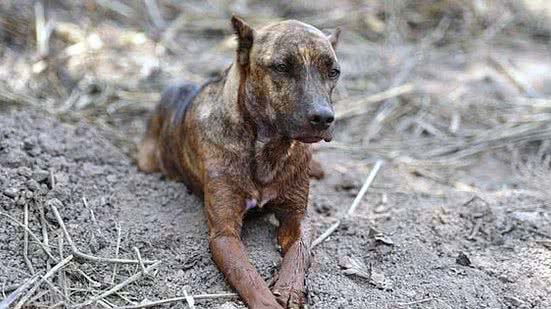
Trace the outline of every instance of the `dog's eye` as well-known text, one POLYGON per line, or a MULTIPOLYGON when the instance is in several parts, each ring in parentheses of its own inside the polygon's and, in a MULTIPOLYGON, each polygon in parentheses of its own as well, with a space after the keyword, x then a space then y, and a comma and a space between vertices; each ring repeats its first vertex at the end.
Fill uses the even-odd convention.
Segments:
POLYGON ((284 64, 277 64, 273 66, 273 68, 276 72, 283 73, 287 73, 289 70, 288 66, 284 64))
POLYGON ((335 78, 339 77, 340 74, 340 70, 338 69, 331 69, 329 73, 329 77, 334 79, 335 78))

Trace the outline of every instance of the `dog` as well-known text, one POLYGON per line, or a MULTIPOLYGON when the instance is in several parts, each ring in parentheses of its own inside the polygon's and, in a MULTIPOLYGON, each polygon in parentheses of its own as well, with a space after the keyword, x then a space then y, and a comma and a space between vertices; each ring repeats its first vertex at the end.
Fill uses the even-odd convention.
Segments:
POLYGON ((310 173, 320 175, 319 165, 312 161, 310 144, 323 140, 331 142, 334 117, 332 94, 340 75, 340 69, 335 52, 340 30, 328 35, 310 25, 294 20, 282 21, 255 30, 241 19, 233 15, 231 21, 237 37, 237 47, 234 62, 218 78, 214 78, 201 85, 185 84, 169 87, 164 93, 148 124, 147 131, 138 149, 138 166, 144 172, 161 172, 169 178, 183 181, 191 191, 203 198, 209 233, 209 245, 214 262, 230 284, 250 308, 299 308, 303 306, 305 295, 305 274, 309 266, 311 233, 306 214, 308 199, 310 173), (277 232, 277 241, 283 253, 282 264, 271 289, 250 262, 240 238, 240 233, 245 212, 253 208, 262 208, 274 213, 280 223, 277 232))

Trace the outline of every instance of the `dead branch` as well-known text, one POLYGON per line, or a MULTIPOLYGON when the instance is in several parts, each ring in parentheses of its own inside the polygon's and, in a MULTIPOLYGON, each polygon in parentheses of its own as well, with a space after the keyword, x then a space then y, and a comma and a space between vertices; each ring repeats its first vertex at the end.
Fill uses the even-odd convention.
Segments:
POLYGON ((83 303, 76 305, 76 308, 81 308, 93 304, 114 293, 120 290, 129 284, 141 278, 145 274, 150 271, 156 268, 162 261, 158 261, 153 264, 145 269, 145 270, 135 274, 115 286, 95 297, 94 297, 83 303))
POLYGON ((336 115, 337 119, 344 119, 355 116, 360 115, 367 112, 366 106, 375 103, 406 94, 411 92, 415 89, 413 85, 409 83, 399 86, 390 88, 386 90, 372 95, 364 98, 356 99, 351 99, 339 102, 336 106, 336 115))
POLYGON ((35 283, 33 287, 26 293, 16 305, 13 309, 19 309, 29 300, 39 287, 39 286, 60 269, 64 267, 72 260, 73 257, 72 254, 57 264, 44 275, 39 282, 35 283))
POLYGON ((383 164, 383 160, 378 160, 375 164, 365 181, 362 187, 352 203, 344 217, 340 219, 326 230, 324 233, 314 240, 312 244, 312 248, 313 248, 321 243, 333 233, 340 225, 343 219, 347 219, 354 214, 354 212, 368 189, 371 185, 383 164))
POLYGON ((48 256, 51 259, 56 263, 57 259, 51 255, 49 248, 45 247, 45 246, 35 234, 24 224, 7 214, 0 212, 0 216, 3 216, 7 218, 14 223, 18 225, 24 229, 42 249, 48 256))
MULTIPOLYGON (((72 251, 73 255, 79 258, 85 259, 97 263, 109 263, 132 264, 138 264, 139 262, 138 260, 122 259, 118 259, 98 257, 83 253, 79 251, 68 232, 64 223, 56 207, 52 204, 49 204, 55 216, 58 223, 62 229, 66 239, 70 246, 72 251)), ((144 260, 143 263, 146 264, 154 264, 160 261, 154 261, 144 260)))
POLYGON ((14 291, 8 295, 5 299, 0 302, 0 308, 4 309, 5 308, 9 308, 9 307, 20 295, 39 278, 39 274, 35 274, 24 283, 20 286, 14 291))
POLYGON ((23 256, 25 263, 27 266, 31 274, 34 274, 34 269, 28 257, 28 230, 29 232, 28 223, 28 203, 25 203, 24 208, 24 227, 25 225, 24 234, 24 241, 23 256))
POLYGON ((136 309, 152 307, 159 306, 163 304, 185 301, 190 297, 195 300, 211 299, 226 298, 238 297, 238 294, 234 293, 220 293, 218 294, 202 294, 194 295, 180 296, 172 298, 149 302, 133 305, 119 307, 118 309, 136 309))

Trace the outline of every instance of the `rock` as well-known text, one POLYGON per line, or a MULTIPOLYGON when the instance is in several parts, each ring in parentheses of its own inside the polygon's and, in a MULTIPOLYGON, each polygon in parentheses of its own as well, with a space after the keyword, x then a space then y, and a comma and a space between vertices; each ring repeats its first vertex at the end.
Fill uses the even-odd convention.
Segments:
POLYGON ((17 189, 13 187, 9 187, 3 190, 3 194, 10 198, 15 199, 18 193, 18 189, 17 189))
POLYGON ((49 172, 44 170, 37 170, 32 173, 32 179, 38 182, 42 182, 47 180, 49 176, 49 172))
POLYGON ((223 304, 218 307, 218 309, 235 309, 239 308, 233 303, 231 302, 227 302, 223 304))
POLYGON ((21 167, 17 169, 17 173, 22 176, 26 178, 31 178, 32 174, 32 170, 30 168, 26 167, 21 167))
POLYGON ((461 251, 456 259, 456 263, 460 265, 469 267, 471 266, 471 262, 470 258, 464 253, 462 252, 461 251))
POLYGON ((384 234, 379 232, 374 237, 374 239, 378 242, 380 242, 386 245, 388 245, 393 246, 394 244, 393 240, 389 237, 384 234))
POLYGON ((33 179, 30 179, 26 184, 27 188, 32 191, 35 192, 39 191, 40 189, 40 184, 39 186, 38 182, 33 179))
POLYGON ((20 196, 16 203, 16 205, 20 206, 24 206, 27 200, 22 196, 20 196))

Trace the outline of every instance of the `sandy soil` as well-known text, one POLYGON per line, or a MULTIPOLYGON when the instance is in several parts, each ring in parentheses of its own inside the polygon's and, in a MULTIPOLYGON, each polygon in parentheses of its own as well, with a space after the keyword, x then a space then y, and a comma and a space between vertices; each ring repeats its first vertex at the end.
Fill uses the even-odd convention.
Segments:
MULTIPOLYGON (((537 192, 523 189, 464 192, 450 189, 429 179, 413 175, 400 167, 386 164, 355 216, 324 243, 314 250, 314 262, 307 280, 310 308, 551 308, 551 252, 544 242, 538 242, 551 234, 548 202, 537 192), (370 273, 370 279, 348 274, 342 269, 354 261, 359 265, 347 273, 370 273)), ((200 201, 187 193, 183 184, 165 180, 159 175, 146 175, 139 172, 127 157, 98 134, 94 128, 83 123, 77 126, 66 125, 48 117, 27 112, 0 115, 0 177, 1 181, 0 210, 23 222, 23 203, 29 206, 29 226, 41 239, 40 208, 44 208, 47 229, 52 250, 57 257, 60 230, 48 205, 57 205, 72 237, 81 251, 100 256, 115 257, 118 222, 122 230, 120 257, 134 258, 132 247, 137 247, 144 258, 164 260, 157 272, 131 285, 119 296, 110 296, 108 302, 118 305, 129 304, 124 298, 138 302, 182 295, 184 289, 193 294, 231 291, 210 259, 206 238, 207 230, 200 201), (55 183, 53 187, 48 171, 53 171, 55 183), (83 197, 87 200, 88 208, 83 205, 83 197)), ((334 150, 321 150, 316 153, 325 166, 328 176, 323 181, 313 183, 311 211, 318 233, 332 222, 331 217, 346 210, 368 171, 366 161, 361 164, 334 150)), ((275 248, 274 229, 263 214, 252 216, 244 228, 243 237, 252 260, 264 277, 268 280, 281 259, 275 248)), ((30 276, 23 259, 23 230, 4 218, 0 227, 0 280, 4 287, 20 283, 30 276)), ((99 265, 76 259, 66 270, 70 299, 77 303, 97 294, 112 281, 113 265, 99 265), (87 280, 82 272, 95 281, 87 280)), ((45 256, 32 240, 29 245, 29 257, 36 271, 43 270, 45 256)), ((243 307, 235 298, 210 301, 198 301, 197 308, 213 308, 226 303, 224 308, 243 307)), ((117 270, 116 283, 137 271, 137 266, 123 266, 117 270)), ((488 156, 485 168, 500 165, 497 159, 488 156)), ((65 242, 64 255, 71 253, 65 242)))

